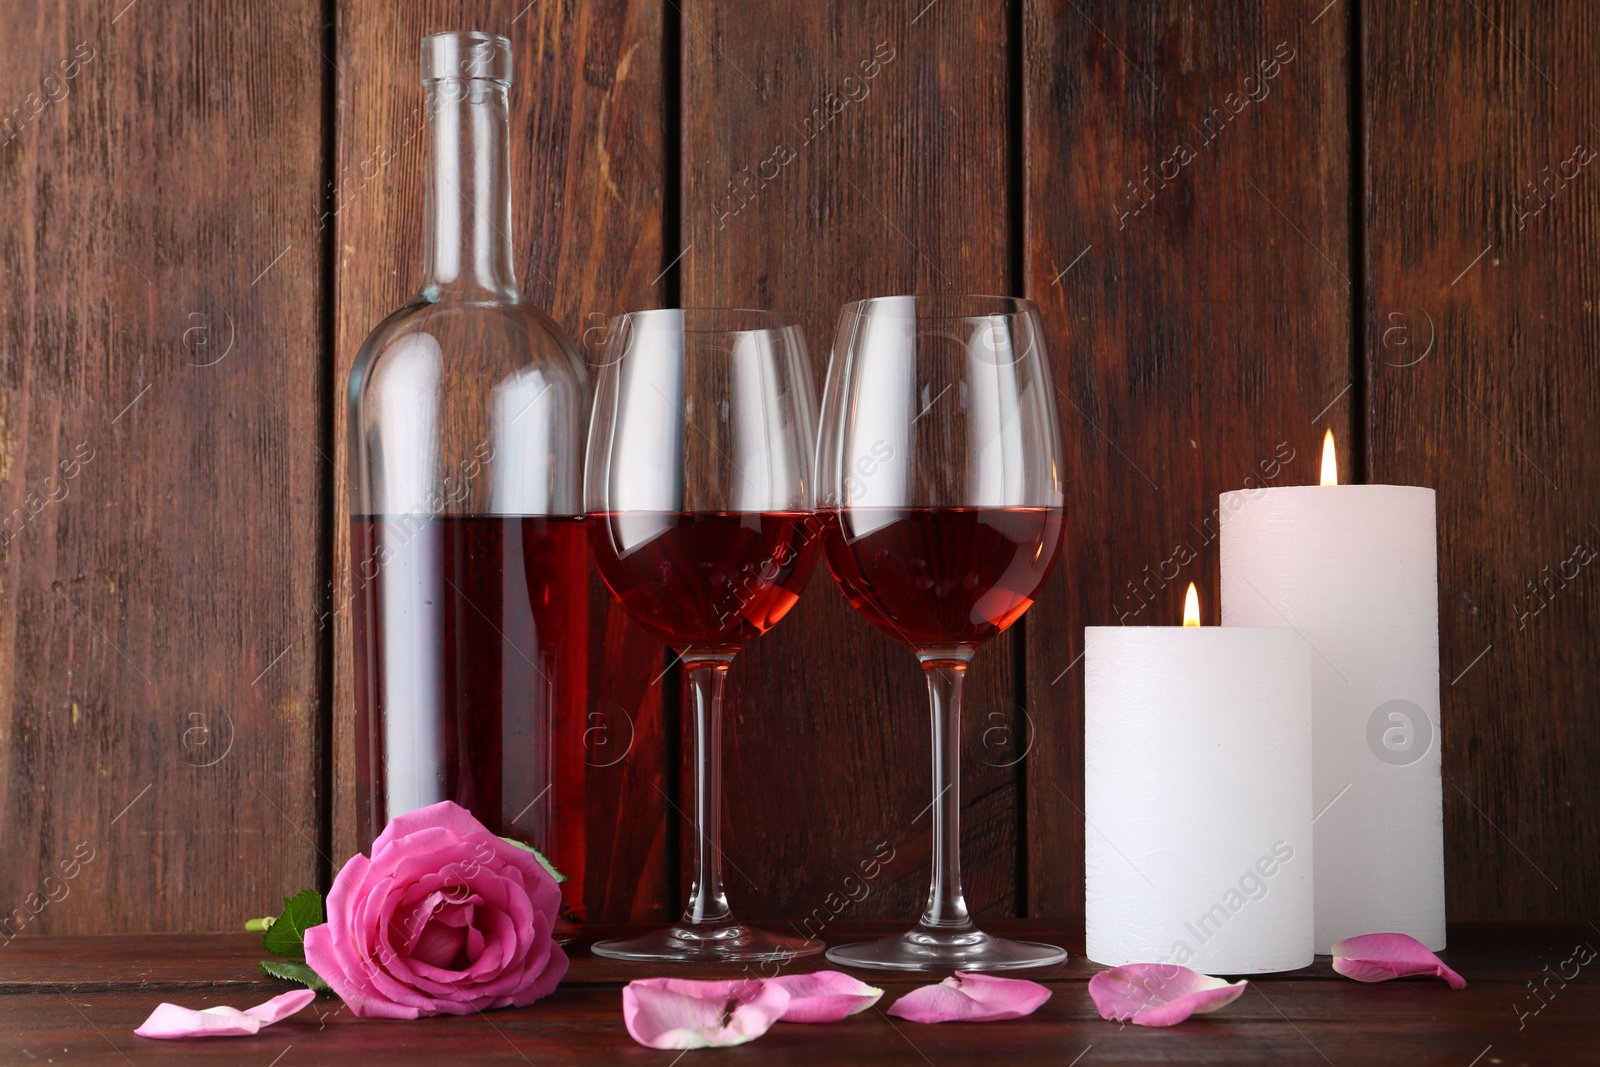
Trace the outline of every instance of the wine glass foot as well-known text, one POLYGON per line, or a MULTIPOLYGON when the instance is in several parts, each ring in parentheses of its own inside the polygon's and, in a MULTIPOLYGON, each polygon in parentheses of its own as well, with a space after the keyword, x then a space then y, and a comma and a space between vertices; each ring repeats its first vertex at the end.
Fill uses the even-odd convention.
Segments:
POLYGON ((720 962, 785 961, 822 952, 825 946, 819 941, 751 928, 735 921, 719 927, 694 927, 676 926, 635 937, 601 941, 590 947, 594 955, 617 960, 676 962, 720 962))
POLYGON ((992 936, 977 930, 953 931, 933 931, 918 927, 904 934, 872 941, 833 947, 827 950, 826 958, 834 963, 865 968, 916 971, 950 971, 983 972, 1022 969, 1054 965, 1067 960, 1068 952, 1056 946, 992 936))

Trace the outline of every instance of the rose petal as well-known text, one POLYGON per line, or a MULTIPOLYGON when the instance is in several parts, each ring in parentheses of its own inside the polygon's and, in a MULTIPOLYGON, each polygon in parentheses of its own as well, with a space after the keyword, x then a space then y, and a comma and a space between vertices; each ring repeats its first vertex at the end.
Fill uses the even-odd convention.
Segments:
POLYGON ((375 857, 391 842, 414 834, 437 830, 445 831, 449 836, 472 839, 483 833, 483 825, 465 809, 451 801, 446 800, 394 817, 374 842, 370 853, 375 857))
POLYGON ((882 996, 884 991, 866 984, 851 976, 835 971, 826 971, 782 976, 766 980, 771 984, 782 988, 790 995, 790 1002, 783 1014, 782 1021, 802 1023, 817 1023, 836 1022, 873 1006, 882 996))
POLYGON ((630 1035, 641 1044, 658 1049, 684 1049, 731 1046, 744 1043, 763 1035, 784 1013, 791 997, 782 987, 757 979, 725 981, 703 981, 668 978, 633 980, 622 991, 624 1021, 630 1035))
POLYGON ((168 1039, 213 1036, 244 1036, 256 1034, 262 1025, 261 1021, 230 1007, 219 1007, 197 1010, 162 1002, 134 1033, 139 1036, 155 1039, 168 1039))
POLYGON ((317 994, 312 989, 298 989, 278 995, 261 1004, 245 1009, 244 1014, 259 1020, 263 1026, 276 1023, 300 1011, 312 1002, 317 994))
POLYGON ((1452 989, 1465 988, 1466 981, 1415 938, 1401 933, 1372 933, 1342 940, 1332 946, 1334 968, 1337 972, 1361 982, 1378 982, 1406 976, 1423 975, 1444 978, 1452 989))
POLYGON ((439 970, 450 971, 460 971, 471 962, 466 955, 467 940, 467 927, 436 919, 427 923, 409 948, 409 954, 413 961, 419 961, 439 970))
POLYGON ((918 1023, 936 1023, 950 1021, 980 1022, 1012 1019, 1029 1015, 1050 998, 1052 991, 1034 981, 958 972, 938 985, 923 986, 902 997, 888 1009, 888 1013, 918 1023))
POLYGON ((533 976, 521 990, 497 1001, 496 1006, 524 1007, 531 1004, 554 990, 567 972, 569 961, 564 950, 553 941, 553 920, 540 912, 534 916, 534 937, 537 948, 527 956, 524 976, 533 976))
POLYGON ((165 1039, 254 1035, 263 1027, 277 1022, 301 1010, 315 998, 315 991, 303 989, 285 993, 243 1011, 225 1005, 196 1010, 169 1003, 161 1003, 134 1033, 139 1036, 155 1039, 165 1039))
POLYGON ((304 936, 304 945, 307 964, 325 980, 355 1016, 412 1020, 419 1018, 420 1010, 414 1006, 397 1004, 368 992, 369 986, 362 983, 356 973, 348 973, 343 969, 330 923, 306 929, 304 936))
POLYGON ((1129 964, 1098 973, 1088 983, 1090 994, 1102 1018, 1110 1020, 1130 1020, 1138 1026, 1171 1026, 1183 1021, 1192 1014, 1212 1012, 1237 999, 1248 985, 1247 981, 1230 982, 1171 964, 1129 964))

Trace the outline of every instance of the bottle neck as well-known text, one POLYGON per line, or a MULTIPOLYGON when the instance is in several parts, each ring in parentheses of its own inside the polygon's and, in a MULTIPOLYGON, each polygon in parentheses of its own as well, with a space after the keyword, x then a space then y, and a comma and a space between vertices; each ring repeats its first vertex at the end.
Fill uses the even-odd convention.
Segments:
POLYGON ((428 164, 423 299, 432 303, 444 299, 515 302, 519 299, 512 262, 508 147, 509 137, 506 86, 489 80, 444 79, 427 84, 427 107, 432 119, 428 164))

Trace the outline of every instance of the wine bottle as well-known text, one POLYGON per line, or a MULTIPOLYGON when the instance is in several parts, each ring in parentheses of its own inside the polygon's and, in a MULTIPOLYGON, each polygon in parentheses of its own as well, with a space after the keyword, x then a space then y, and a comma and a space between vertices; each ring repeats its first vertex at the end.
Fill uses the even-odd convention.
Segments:
POLYGON ((364 850, 396 815, 449 798, 493 830, 537 848, 565 875, 562 935, 571 935, 582 918, 585 852, 583 736, 587 680, 587 558, 580 489, 586 402, 584 366, 570 341, 548 315, 521 300, 513 270, 508 154, 508 91, 512 76, 510 42, 497 34, 436 33, 421 42, 428 118, 424 272, 418 299, 387 317, 365 341, 349 376, 352 589, 358 839, 364 850))

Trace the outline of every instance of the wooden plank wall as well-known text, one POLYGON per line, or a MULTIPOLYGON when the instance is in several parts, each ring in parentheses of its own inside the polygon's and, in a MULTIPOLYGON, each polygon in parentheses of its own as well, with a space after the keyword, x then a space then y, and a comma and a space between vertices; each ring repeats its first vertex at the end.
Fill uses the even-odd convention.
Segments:
MULTIPOLYGON (((975 662, 965 732, 966 890, 981 915, 1082 916, 1082 625, 1172 623, 1191 578, 1216 621, 1216 493, 1245 485, 1311 482, 1322 429, 1333 428, 1355 477, 1439 486, 1448 904, 1454 918, 1581 916, 1600 888, 1600 725, 1593 554, 1600 551, 1595 290, 1596 15, 1584 5, 1261 0, 1247 5, 1056 0, 823 3, 287 0, 241 9, 209 0, 102 7, 25 1, 11 24, 18 55, 0 74, 0 748, 0 910, 21 906, 25 931, 221 929, 322 877, 352 848, 350 698, 343 383, 365 333, 415 291, 420 271, 422 136, 417 40, 441 28, 506 32, 516 48, 512 158, 519 281, 595 357, 600 323, 623 308, 679 304, 776 306, 801 316, 819 385, 840 303, 893 291, 1021 291, 1041 304, 1061 396, 1070 514, 1063 560, 1032 614, 975 662)), ((924 692, 912 656, 859 620, 821 572, 789 619, 743 654, 731 675, 727 752, 729 893, 742 916, 828 920, 912 916, 927 884, 927 734, 924 692), (862 900, 841 905, 843 878, 889 847, 895 856, 862 900)), ((591 765, 590 913, 602 921, 662 919, 678 909, 687 877, 675 671, 595 584, 592 620, 592 708, 614 745, 591 765)))
POLYGON ((1600 373, 1596 297, 1600 242, 1600 83, 1592 56, 1600 40, 1600 14, 1588 3, 1533 5, 1479 2, 1475 5, 1369 3, 1364 35, 1365 309, 1367 476, 1438 487, 1447 896, 1451 916, 1575 916, 1590 911, 1600 889, 1600 667, 1595 556, 1600 550, 1600 373))
POLYGON ((325 467, 315 450, 326 431, 323 239, 318 230, 324 97, 316 3, 290 0, 243 9, 222 0, 166 4, 20 4, 7 9, 8 61, 0 67, 0 265, 0 498, 0 909, 11 912, 8 933, 224 928, 261 907, 259 884, 315 879, 326 741, 320 680, 331 648, 316 633, 321 581, 326 577, 325 467))

